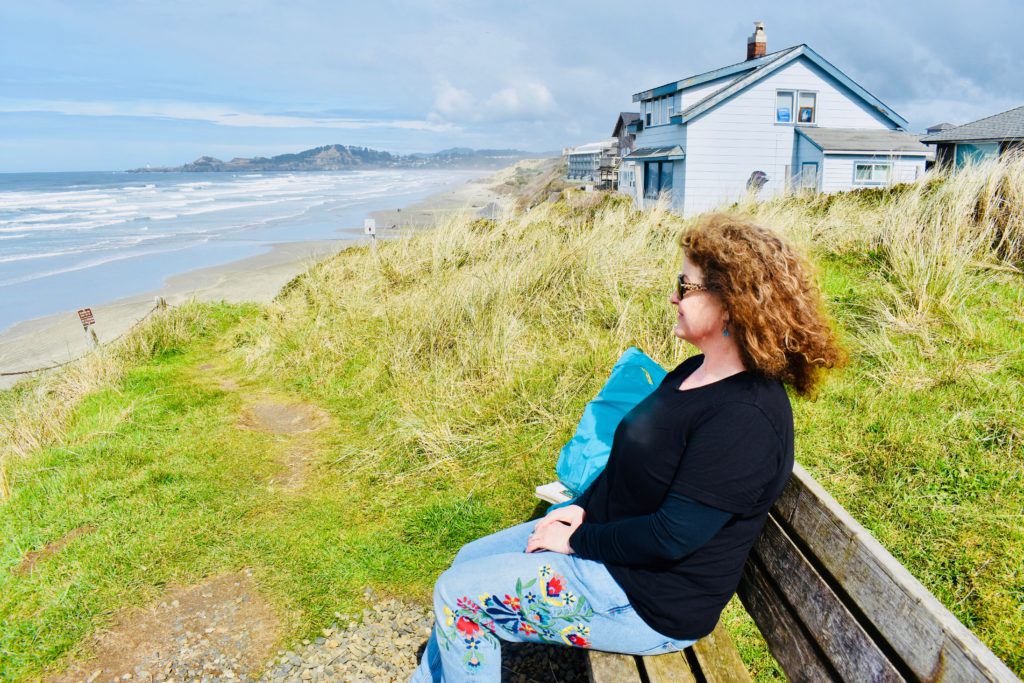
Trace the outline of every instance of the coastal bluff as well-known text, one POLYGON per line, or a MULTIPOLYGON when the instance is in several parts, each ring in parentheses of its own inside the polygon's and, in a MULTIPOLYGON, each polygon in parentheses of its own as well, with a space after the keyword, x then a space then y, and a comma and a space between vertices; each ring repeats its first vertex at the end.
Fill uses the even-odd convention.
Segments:
POLYGON ((190 163, 175 167, 152 167, 132 169, 128 172, 313 172, 350 170, 358 168, 502 168, 523 159, 550 156, 509 149, 486 149, 452 148, 432 153, 418 153, 401 155, 366 147, 332 144, 298 152, 266 157, 243 158, 239 156, 226 162, 211 156, 202 156, 190 163))

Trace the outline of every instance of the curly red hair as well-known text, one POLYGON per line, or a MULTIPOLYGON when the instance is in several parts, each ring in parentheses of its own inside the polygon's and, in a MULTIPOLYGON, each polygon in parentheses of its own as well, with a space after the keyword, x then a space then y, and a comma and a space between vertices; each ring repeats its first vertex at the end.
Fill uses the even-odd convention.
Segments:
POLYGON ((686 256, 702 269, 704 283, 720 300, 730 316, 730 328, 735 336, 745 368, 788 383, 800 395, 812 394, 820 379, 822 370, 845 364, 846 357, 825 314, 820 291, 814 281, 812 268, 789 243, 773 232, 741 217, 718 213, 701 218, 695 225, 680 234, 679 244, 686 256))

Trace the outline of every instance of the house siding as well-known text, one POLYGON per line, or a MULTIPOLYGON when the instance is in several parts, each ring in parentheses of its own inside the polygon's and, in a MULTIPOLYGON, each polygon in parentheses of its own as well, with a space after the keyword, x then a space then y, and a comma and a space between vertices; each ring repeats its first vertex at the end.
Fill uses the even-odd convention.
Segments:
POLYGON ((692 215, 741 198, 746 193, 746 183, 752 172, 761 170, 770 178, 760 194, 763 198, 784 192, 787 186, 786 167, 794 164, 796 137, 793 124, 776 124, 774 115, 776 91, 781 89, 808 90, 817 92, 815 124, 824 127, 876 129, 894 129, 895 125, 807 59, 799 58, 685 125, 687 176, 682 215, 692 215))
POLYGON ((925 173, 925 157, 869 155, 839 155, 825 154, 821 188, 823 192, 834 192, 875 186, 879 185, 854 185, 854 167, 856 162, 884 162, 892 164, 892 170, 890 174, 890 184, 905 182, 913 182, 925 173))
POLYGON ((796 190, 801 188, 801 180, 800 176, 803 163, 816 163, 818 167, 818 181, 815 190, 822 191, 822 183, 824 167, 824 156, 821 150, 802 135, 796 135, 795 153, 792 162, 790 176, 790 189, 796 190))
POLYGON ((634 149, 653 147, 665 147, 675 145, 684 145, 681 140, 685 139, 685 134, 681 125, 677 124, 666 124, 657 126, 645 127, 636 137, 634 149))
MULTIPOLYGON (((678 124, 667 124, 643 129, 637 135, 634 149, 678 146, 685 151, 686 145, 686 127, 678 124)), ((673 189, 671 207, 674 212, 682 213, 685 193, 685 164, 685 160, 676 161, 673 166, 673 189)), ((633 164, 635 184, 624 192, 632 197, 637 208, 645 209, 644 189, 643 160, 635 162, 624 162, 633 164)))

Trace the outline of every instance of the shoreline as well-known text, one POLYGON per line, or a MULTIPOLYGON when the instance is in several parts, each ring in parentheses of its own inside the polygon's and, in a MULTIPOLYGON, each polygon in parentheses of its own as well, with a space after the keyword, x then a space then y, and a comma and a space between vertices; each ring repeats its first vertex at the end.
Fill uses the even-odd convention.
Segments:
MULTIPOLYGON (((223 264, 195 269, 168 277, 161 287, 92 306, 96 324, 92 327, 102 345, 123 334, 154 308, 156 297, 162 297, 172 306, 193 299, 200 302, 225 301, 229 303, 251 302, 264 303, 271 301, 285 284, 317 262, 347 248, 365 243, 368 239, 360 226, 337 230, 347 236, 328 240, 302 241, 268 244, 267 252, 223 264)), ((0 333, 0 374, 43 368, 77 359, 91 349, 75 310, 18 322, 0 333)), ((369 212, 368 217, 376 218, 378 239, 392 239, 405 229, 422 229, 433 225, 445 214, 466 209, 481 213, 495 210, 508 200, 496 189, 511 177, 520 164, 539 164, 546 160, 524 160, 407 206, 369 212)), ((29 375, 0 376, 0 390, 8 388, 29 375)))

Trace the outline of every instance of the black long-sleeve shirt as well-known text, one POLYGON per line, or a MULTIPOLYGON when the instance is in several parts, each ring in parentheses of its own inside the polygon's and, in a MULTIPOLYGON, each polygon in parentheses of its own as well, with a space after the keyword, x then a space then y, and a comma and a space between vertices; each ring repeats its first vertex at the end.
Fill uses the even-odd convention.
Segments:
POLYGON ((579 556, 604 562, 641 617, 655 630, 675 639, 696 639, 710 633, 738 583, 746 557, 772 506, 790 476, 793 464, 793 419, 788 397, 781 383, 745 371, 705 386, 680 392, 679 384, 702 363, 704 357, 696 355, 668 374, 658 388, 624 417, 616 431, 606 468, 577 502, 586 510, 586 521, 570 536, 570 545, 579 556))
POLYGON ((694 551, 714 536, 731 518, 731 513, 703 504, 676 492, 669 492, 660 508, 653 513, 601 524, 583 524, 571 535, 570 544, 575 554, 587 559, 597 559, 609 563, 626 566, 677 560, 694 551))

